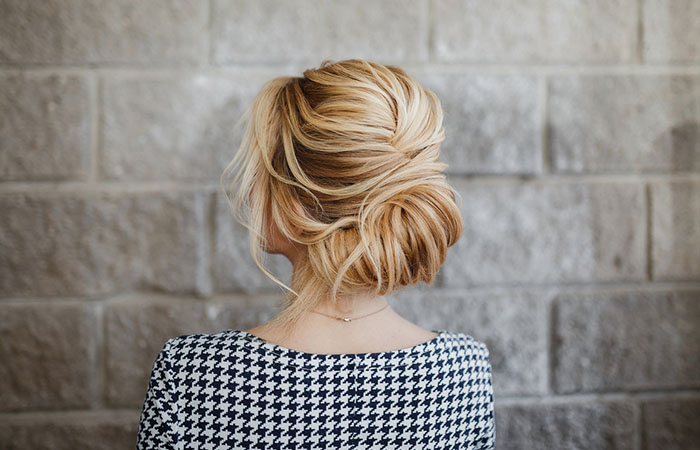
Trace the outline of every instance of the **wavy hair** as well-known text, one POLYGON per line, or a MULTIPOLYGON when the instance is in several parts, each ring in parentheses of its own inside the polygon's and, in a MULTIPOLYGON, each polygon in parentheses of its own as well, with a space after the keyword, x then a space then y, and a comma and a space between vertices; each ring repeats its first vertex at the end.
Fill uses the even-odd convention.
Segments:
POLYGON ((302 314, 327 299, 335 302, 338 296, 365 292, 383 295, 421 281, 431 285, 446 256, 446 252, 461 236, 463 224, 454 191, 442 172, 448 165, 438 161, 441 143, 445 138, 440 100, 401 68, 358 59, 334 62, 326 60, 319 67, 305 70, 302 77, 277 77, 266 82, 237 124, 246 123, 240 147, 220 178, 236 220, 248 228, 252 258, 264 274, 288 291, 281 312, 271 323, 290 330, 302 314), (307 250, 295 271, 289 288, 264 267, 268 219, 276 226, 285 238, 307 250), (228 187, 235 195, 230 199, 224 180, 236 170, 228 187))

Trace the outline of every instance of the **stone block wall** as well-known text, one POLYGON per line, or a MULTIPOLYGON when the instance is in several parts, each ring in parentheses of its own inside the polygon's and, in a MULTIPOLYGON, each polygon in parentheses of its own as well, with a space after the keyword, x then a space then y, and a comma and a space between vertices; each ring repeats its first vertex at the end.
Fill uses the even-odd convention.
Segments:
MULTIPOLYGON (((252 264, 245 231, 231 218, 218 179, 241 137, 233 126, 264 81, 277 75, 296 75, 326 59, 363 58, 402 66, 440 96, 445 112, 446 140, 441 150, 450 181, 459 193, 465 228, 433 286, 415 286, 388 297, 397 312, 425 327, 465 332, 487 343, 491 357, 496 407, 496 441, 498 450, 531 448, 656 450, 700 448, 700 2, 693 0, 376 0, 372 1, 254 0, 0 0, 0 449, 134 449, 139 415, 153 361, 166 339, 183 334, 250 328, 275 316, 283 293, 252 264)), ((287 283, 292 265, 273 254, 267 265, 287 283)))

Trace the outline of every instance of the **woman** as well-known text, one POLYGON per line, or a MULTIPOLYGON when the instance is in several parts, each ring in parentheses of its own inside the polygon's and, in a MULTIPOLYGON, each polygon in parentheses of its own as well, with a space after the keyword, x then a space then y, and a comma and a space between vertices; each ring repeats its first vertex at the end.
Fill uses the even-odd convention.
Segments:
POLYGON ((230 186, 237 191, 232 206, 238 220, 250 230, 251 255, 264 273, 288 291, 281 313, 274 320, 248 330, 226 330, 217 334, 182 335, 167 341, 154 363, 139 426, 138 449, 154 448, 485 449, 494 447, 495 429, 489 352, 485 344, 466 334, 424 329, 399 316, 389 305, 384 295, 422 281, 431 285, 448 251, 461 235, 462 221, 453 191, 442 172, 447 165, 438 161, 440 143, 444 140, 443 115, 438 98, 399 67, 353 59, 333 63, 326 60, 319 68, 306 70, 303 77, 278 77, 266 83, 243 118, 248 121, 240 148, 224 173, 238 167, 230 186), (292 287, 286 287, 263 267, 265 253, 283 253, 293 264, 292 287))

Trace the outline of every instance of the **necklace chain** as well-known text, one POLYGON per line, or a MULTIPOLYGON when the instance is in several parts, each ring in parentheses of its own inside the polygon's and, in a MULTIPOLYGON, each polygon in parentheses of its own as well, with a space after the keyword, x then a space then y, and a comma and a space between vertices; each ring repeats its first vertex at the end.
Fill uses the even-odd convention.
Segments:
POLYGON ((346 322, 349 322, 353 320, 357 320, 379 312, 385 309, 390 306, 387 302, 387 305, 376 311, 356 318, 342 317, 334 316, 323 313, 313 310, 310 311, 313 312, 320 314, 339 320, 346 322))

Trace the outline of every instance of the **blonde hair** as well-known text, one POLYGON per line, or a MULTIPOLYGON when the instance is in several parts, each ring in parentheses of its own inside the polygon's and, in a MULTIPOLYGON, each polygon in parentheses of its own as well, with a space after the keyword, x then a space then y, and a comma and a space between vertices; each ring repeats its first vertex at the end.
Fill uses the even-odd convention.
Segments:
POLYGON ((453 190, 442 172, 448 165, 438 161, 441 143, 444 139, 443 114, 439 99, 401 68, 357 59, 334 62, 326 60, 317 68, 305 70, 302 77, 278 77, 267 81, 237 125, 247 120, 240 147, 221 177, 221 182, 236 166, 237 170, 228 187, 236 192, 233 201, 223 189, 237 220, 249 230, 251 253, 258 267, 277 284, 288 290, 282 311, 271 323, 290 330, 302 314, 326 299, 336 302, 337 296, 364 291, 382 295, 422 281, 431 285, 446 256, 446 252, 461 236, 463 223, 453 190), (289 288, 264 267, 267 214, 285 237, 308 252, 296 268, 289 288), (243 205, 249 214, 243 214, 243 205))

